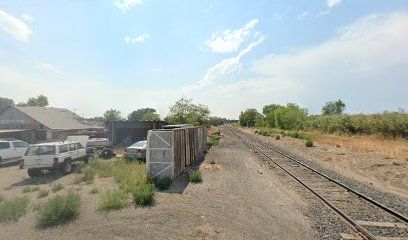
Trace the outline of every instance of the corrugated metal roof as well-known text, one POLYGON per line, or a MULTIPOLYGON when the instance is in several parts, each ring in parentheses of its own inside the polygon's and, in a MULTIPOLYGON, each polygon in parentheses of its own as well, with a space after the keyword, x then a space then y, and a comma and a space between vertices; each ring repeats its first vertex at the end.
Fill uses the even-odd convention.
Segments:
POLYGON ((28 106, 26 107, 12 106, 40 123, 45 126, 51 129, 59 129, 63 130, 78 129, 85 129, 90 128, 96 126, 86 123, 81 117, 70 111, 66 109, 60 108, 48 107, 28 106))

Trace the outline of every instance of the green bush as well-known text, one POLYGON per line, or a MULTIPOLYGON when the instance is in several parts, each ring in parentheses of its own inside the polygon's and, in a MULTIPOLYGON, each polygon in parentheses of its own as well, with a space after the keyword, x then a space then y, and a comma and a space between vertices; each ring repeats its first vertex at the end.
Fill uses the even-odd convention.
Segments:
POLYGON ((22 193, 27 193, 31 192, 31 187, 29 186, 27 186, 22 189, 22 193))
POLYGON ((305 143, 306 147, 313 147, 313 141, 309 140, 308 139, 305 143))
POLYGON ((218 145, 219 143, 220 137, 216 136, 211 136, 209 140, 208 139, 208 144, 212 146, 218 145))
POLYGON ((100 211, 118 210, 127 207, 128 203, 128 198, 126 193, 121 190, 117 189, 113 190, 109 190, 104 193, 101 197, 97 210, 100 211))
POLYGON ((70 221, 76 218, 79 214, 80 210, 81 202, 79 194, 78 194, 71 190, 66 195, 62 196, 56 196, 50 199, 42 205, 40 207, 37 214, 37 227, 42 228, 50 227, 62 224, 70 221))
POLYGON ((198 183, 202 182, 202 177, 201 173, 199 169, 195 170, 193 170, 189 172, 188 177, 189 181, 194 183, 198 183))
POLYGON ((275 138, 276 140, 280 140, 281 139, 280 135, 276 135, 275 138))
POLYGON ((99 193, 99 189, 97 187, 93 187, 89 192, 90 194, 94 194, 99 193))
POLYGON ((63 185, 59 183, 54 183, 56 184, 53 184, 51 189, 54 193, 63 189, 65 187, 63 185))
POLYGON ((289 135, 293 138, 299 138, 299 134, 296 132, 292 133, 289 135))
POLYGON ((49 191, 47 190, 41 189, 38 193, 38 198, 42 198, 48 196, 49 195, 49 191))
POLYGON ((0 195, 0 203, 4 201, 5 200, 4 196, 0 195))
POLYGON ((15 220, 26 214, 27 208, 29 204, 29 199, 26 197, 19 197, 12 199, 8 200, 4 200, 0 201, 0 222, 15 220))
POLYGON ((155 186, 159 189, 161 190, 165 190, 169 188, 170 187, 172 183, 172 179, 169 177, 163 177, 165 178, 155 179, 154 182, 155 186))
POLYGON ((83 172, 83 176, 82 180, 88 184, 90 184, 94 182, 96 174, 96 170, 92 168, 89 166, 88 166, 84 168, 83 172))
POLYGON ((155 188, 154 184, 146 183, 147 184, 142 184, 136 187, 136 188, 133 193, 133 200, 134 204, 141 206, 151 205, 154 201, 154 197, 156 189, 155 188))
POLYGON ((216 164, 215 158, 214 160, 213 158, 210 162, 210 164, 214 165, 215 164, 216 164))

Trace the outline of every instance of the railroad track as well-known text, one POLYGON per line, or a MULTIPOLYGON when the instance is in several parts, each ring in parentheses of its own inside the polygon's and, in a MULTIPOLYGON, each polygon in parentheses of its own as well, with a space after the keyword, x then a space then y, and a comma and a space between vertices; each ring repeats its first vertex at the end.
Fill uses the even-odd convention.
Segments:
POLYGON ((273 164, 290 176, 304 187, 331 209, 342 219, 349 224, 354 234, 339 233, 343 239, 359 239, 382 240, 397 240, 408 239, 408 218, 405 216, 334 179, 271 146, 247 134, 232 128, 228 126, 228 129, 241 139, 247 145, 255 151, 260 158, 273 164))

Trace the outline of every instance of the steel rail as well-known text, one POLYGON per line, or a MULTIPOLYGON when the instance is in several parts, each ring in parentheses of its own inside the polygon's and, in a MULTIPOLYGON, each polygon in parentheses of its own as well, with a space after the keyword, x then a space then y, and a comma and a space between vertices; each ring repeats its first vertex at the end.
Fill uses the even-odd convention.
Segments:
MULTIPOLYGON (((392 209, 387 207, 365 195, 343 184, 321 172, 316 170, 311 167, 280 151, 270 146, 259 140, 255 139, 247 134, 241 133, 250 139, 287 158, 323 177, 329 181, 337 185, 354 194, 358 197, 363 199, 375 206, 380 208, 385 211, 402 221, 408 224, 408 218, 392 209)), ((271 161, 281 169, 293 178, 303 186, 310 191, 317 197, 348 222, 354 228, 356 232, 362 235, 368 239, 376 239, 376 237, 371 234, 362 226, 357 223, 335 206, 329 202, 326 198, 322 196, 300 179, 294 175, 284 167, 280 164, 275 161, 257 147, 246 140, 239 134, 234 130, 230 128, 231 131, 247 144, 253 147, 260 153, 271 161)))

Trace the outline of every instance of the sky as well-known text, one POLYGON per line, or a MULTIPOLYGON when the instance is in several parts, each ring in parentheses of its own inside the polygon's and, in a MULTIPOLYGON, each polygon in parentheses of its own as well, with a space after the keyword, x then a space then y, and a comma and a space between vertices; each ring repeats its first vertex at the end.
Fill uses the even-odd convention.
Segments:
POLYGON ((261 111, 264 105, 294 103, 308 109, 310 114, 319 114, 323 105, 329 101, 340 99, 346 103, 346 113, 374 113, 408 108, 408 2, 404 0, 282 0, 226 1, 198 0, 194 1, 164 0, 0 0, 0 97, 12 98, 16 103, 25 101, 30 97, 44 94, 49 98, 50 106, 69 109, 84 117, 102 116, 105 110, 112 108, 120 110, 125 118, 131 111, 145 107, 154 107, 163 118, 167 115, 168 109, 177 99, 184 97, 208 106, 212 115, 236 119, 241 111, 247 108, 255 108, 261 111))

